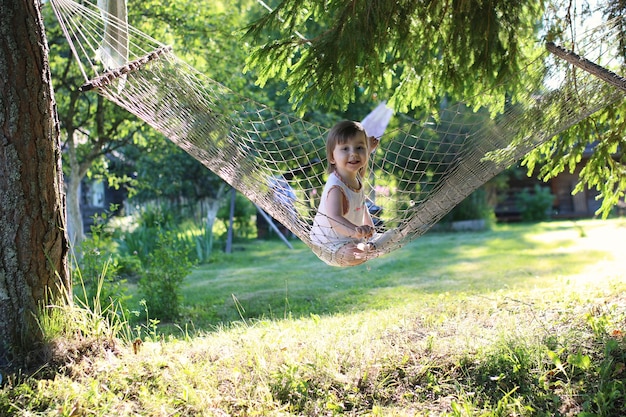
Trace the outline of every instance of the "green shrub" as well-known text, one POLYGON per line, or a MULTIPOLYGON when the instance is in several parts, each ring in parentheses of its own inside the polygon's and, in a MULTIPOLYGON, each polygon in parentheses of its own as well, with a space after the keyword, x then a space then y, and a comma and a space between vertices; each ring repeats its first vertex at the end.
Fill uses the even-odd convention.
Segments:
MULTIPOLYGON (((234 238, 248 238, 253 237, 256 233, 256 227, 253 220, 256 213, 256 207, 252 202, 238 192, 235 201, 233 224, 234 238)), ((229 203, 221 206, 217 215, 217 219, 223 222, 225 229, 228 230, 230 221, 230 200, 229 203)))
POLYGON ((125 273, 129 276, 136 275, 139 268, 148 264, 150 257, 158 247, 160 237, 158 236, 165 231, 172 231, 172 239, 175 239, 179 248, 192 263, 198 261, 198 255, 196 249, 196 243, 195 239, 187 237, 188 230, 182 233, 177 233, 186 227, 179 221, 175 221, 175 216, 158 208, 150 208, 143 212, 137 221, 137 225, 132 230, 119 233, 116 239, 118 246, 119 262, 125 273))
POLYGON ((553 204, 554 198, 549 188, 535 185, 533 192, 525 189, 517 196, 517 204, 520 210, 523 221, 542 221, 550 219, 550 212, 553 204))
POLYGON ((120 277, 128 278, 132 278, 136 277, 140 275, 143 267, 141 261, 138 256, 131 254, 124 254, 118 251, 117 267, 117 271, 120 277))
POLYGON ((440 225, 445 229, 452 229, 454 222, 473 220, 484 220, 484 227, 489 228, 495 223, 495 214, 494 209, 489 203, 487 197, 487 190, 484 188, 479 188, 471 194, 455 207, 440 221, 440 225))
POLYGON ((179 317, 182 299, 181 288, 183 279, 190 273, 192 265, 187 256, 185 245, 173 232, 160 229, 157 235, 156 247, 148 256, 143 274, 139 281, 140 290, 152 317, 156 317, 161 320, 173 320, 179 317))
POLYGON ((90 236, 81 243, 78 253, 77 261, 72 271, 73 287, 82 289, 75 294, 85 305, 93 309, 95 305, 107 305, 113 301, 123 302, 128 298, 126 280, 121 278, 116 253, 116 248, 110 233, 106 231, 103 225, 103 221, 96 221, 92 227, 90 236))
POLYGON ((138 225, 133 231, 126 232, 120 235, 117 239, 120 257, 135 257, 139 260, 141 264, 145 264, 156 245, 158 234, 157 228, 153 226, 138 225))
POLYGON ((493 211, 489 206, 487 202, 486 193, 483 188, 479 188, 467 197, 450 212, 451 221, 457 221, 481 219, 488 220, 493 211))

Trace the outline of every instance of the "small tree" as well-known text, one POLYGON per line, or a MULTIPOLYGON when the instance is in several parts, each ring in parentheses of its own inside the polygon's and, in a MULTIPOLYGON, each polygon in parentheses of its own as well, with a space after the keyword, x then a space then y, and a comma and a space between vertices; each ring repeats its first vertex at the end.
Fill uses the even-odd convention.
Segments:
POLYGON ((118 152, 123 152, 124 147, 138 140, 137 133, 143 124, 124 110, 94 93, 82 93, 77 88, 85 82, 75 58, 70 52, 69 45, 52 10, 48 7, 44 16, 48 26, 49 45, 52 52, 50 64, 57 96, 57 107, 62 129, 67 208, 67 224, 68 234, 72 247, 76 249, 76 253, 80 256, 80 244, 85 238, 83 230, 84 226, 80 202, 82 190, 81 185, 84 178, 93 174, 104 177, 112 184, 116 186, 123 182, 128 182, 129 178, 117 177, 108 170, 107 155, 118 152))
POLYGON ((161 320, 173 320, 179 317, 182 300, 181 287, 183 279, 190 273, 192 264, 187 257, 186 251, 181 242, 173 232, 160 229, 158 236, 157 247, 149 256, 146 263, 144 275, 140 278, 139 285, 143 297, 150 315, 161 320))
POLYGON ((525 221, 542 221, 550 218, 550 211, 553 205, 554 197, 548 187, 542 187, 536 183, 532 192, 525 188, 517 197, 517 204, 521 212, 522 220, 525 221))
POLYGON ((447 217, 447 219, 453 221, 476 220, 489 220, 494 216, 494 212, 493 208, 489 206, 487 199, 487 194, 485 188, 481 187, 474 192, 454 208, 447 217))
MULTIPOLYGON (((253 221, 253 217, 257 210, 255 205, 248 199, 240 193, 236 193, 234 210, 233 215, 233 237, 238 238, 247 238, 255 234, 255 226, 253 221)), ((218 211, 217 218, 223 222, 225 228, 228 229, 230 226, 231 215, 230 210, 230 204, 223 204, 218 211)))

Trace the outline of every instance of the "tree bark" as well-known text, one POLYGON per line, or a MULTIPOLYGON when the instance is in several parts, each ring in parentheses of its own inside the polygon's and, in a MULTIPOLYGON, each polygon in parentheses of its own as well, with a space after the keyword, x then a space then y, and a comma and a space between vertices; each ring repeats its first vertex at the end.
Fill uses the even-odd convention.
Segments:
POLYGON ((70 293, 70 282, 67 264, 68 248, 64 222, 64 204, 59 138, 59 129, 50 77, 47 44, 38 0, 3 1, 0 16, 0 116, 0 139, 2 146, 0 153, 0 221, 0 369, 22 368, 41 358, 33 353, 42 352, 43 334, 37 322, 38 314, 46 304, 70 293))

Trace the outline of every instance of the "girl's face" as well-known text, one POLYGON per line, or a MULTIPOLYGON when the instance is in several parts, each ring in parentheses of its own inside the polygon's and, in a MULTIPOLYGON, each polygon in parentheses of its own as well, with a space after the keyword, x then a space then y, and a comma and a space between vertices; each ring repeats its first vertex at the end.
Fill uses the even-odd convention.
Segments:
POLYGON ((335 168, 341 176, 352 177, 356 177, 360 170, 366 166, 368 161, 368 143, 364 133, 360 133, 351 137, 344 143, 338 143, 334 148, 329 162, 335 166, 335 168))

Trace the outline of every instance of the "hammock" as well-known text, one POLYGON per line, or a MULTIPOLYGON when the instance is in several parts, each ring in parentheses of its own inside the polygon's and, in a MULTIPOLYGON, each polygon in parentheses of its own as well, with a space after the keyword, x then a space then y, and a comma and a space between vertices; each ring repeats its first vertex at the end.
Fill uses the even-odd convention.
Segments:
MULTIPOLYGON (((93 90, 142 119, 206 166, 285 226, 312 249, 321 260, 332 264, 332 255, 327 248, 315 246, 309 233, 325 180, 325 138, 328 128, 270 108, 238 95, 221 84, 203 75, 176 57, 172 49, 127 24, 125 14, 119 18, 89 3, 79 4, 69 0, 52 0, 51 4, 81 68, 86 83, 81 90, 93 90)), ((623 101, 625 93, 612 82, 621 78, 607 70, 608 77, 599 78, 546 51, 525 69, 528 74, 527 94, 487 117, 480 117, 462 103, 443 107, 436 115, 419 120, 398 119, 396 128, 386 131, 372 160, 365 186, 373 202, 382 209, 373 257, 387 253, 422 235, 471 193, 535 148, 599 110, 623 101)), ((584 34, 577 51, 605 67, 619 67, 620 63, 606 55, 614 55, 617 39, 610 24, 584 34)))

